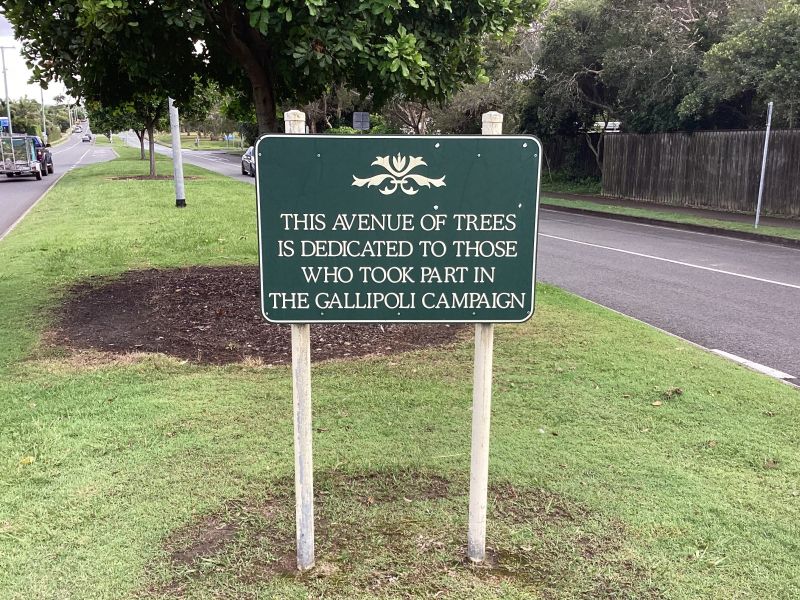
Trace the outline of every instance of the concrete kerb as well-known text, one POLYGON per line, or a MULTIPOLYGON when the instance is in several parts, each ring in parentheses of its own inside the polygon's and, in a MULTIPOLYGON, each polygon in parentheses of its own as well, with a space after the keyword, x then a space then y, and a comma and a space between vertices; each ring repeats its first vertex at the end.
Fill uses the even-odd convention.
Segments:
POLYGON ((740 239, 771 243, 792 248, 800 249, 800 239, 794 239, 743 231, 734 230, 702 225, 676 222, 653 218, 621 214, 575 207, 567 207, 559 205, 549 204, 544 197, 541 201, 542 208, 562 212, 652 225, 740 239))

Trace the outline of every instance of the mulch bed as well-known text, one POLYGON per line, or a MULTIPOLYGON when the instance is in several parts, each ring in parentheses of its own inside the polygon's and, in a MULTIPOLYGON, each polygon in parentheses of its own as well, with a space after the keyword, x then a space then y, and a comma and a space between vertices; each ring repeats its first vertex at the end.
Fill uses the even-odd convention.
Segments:
MULTIPOLYGON (((93 278, 73 288, 60 312, 60 320, 52 336, 55 343, 78 349, 90 349, 117 353, 140 352, 160 352, 198 363, 223 364, 239 362, 248 358, 268 364, 286 364, 291 362, 291 326, 266 323, 260 312, 259 270, 257 266, 235 267, 197 267, 184 269, 131 271, 112 281, 93 278)), ((396 353, 424 347, 453 343, 464 326, 431 324, 332 324, 311 326, 312 360, 396 353)))

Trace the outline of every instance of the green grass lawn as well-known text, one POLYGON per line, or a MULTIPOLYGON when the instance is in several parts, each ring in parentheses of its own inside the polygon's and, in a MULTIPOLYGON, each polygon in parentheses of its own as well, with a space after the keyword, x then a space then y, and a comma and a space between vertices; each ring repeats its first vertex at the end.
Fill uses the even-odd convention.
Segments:
POLYGON ((586 200, 552 198, 545 195, 541 199, 542 205, 550 205, 581 208, 599 212, 643 217, 678 223, 683 223, 701 225, 737 231, 756 233, 767 236, 774 236, 800 240, 800 227, 780 227, 764 225, 760 225, 758 229, 754 229, 752 223, 738 222, 689 215, 671 211, 666 207, 662 210, 654 210, 650 208, 638 208, 603 204, 586 200))
MULTIPOLYGON (((181 145, 182 149, 193 150, 228 150, 232 151, 237 150, 241 152, 241 142, 238 135, 234 141, 227 142, 224 140, 211 140, 201 138, 198 145, 196 145, 196 136, 181 134, 181 145)), ((156 141, 164 145, 172 146, 172 139, 170 133, 156 135, 156 141)))
POLYGON ((49 349, 41 337, 58 312, 65 287, 93 275, 112 276, 133 268, 256 263, 255 199, 252 186, 186 165, 187 209, 175 209, 172 181, 114 181, 113 176, 147 173, 147 164, 115 142, 122 159, 78 169, 67 175, 0 246, 0 599, 226 598, 720 598, 797 598, 800 594, 800 398, 798 391, 552 287, 539 285, 536 314, 529 323, 496 327, 488 535, 494 567, 474 568, 464 564, 469 458, 472 351, 468 338, 451 348, 312 365, 317 493, 318 568, 310 574, 295 577, 285 565, 293 550, 291 370, 253 365, 200 366, 158 355, 111 357, 49 349))

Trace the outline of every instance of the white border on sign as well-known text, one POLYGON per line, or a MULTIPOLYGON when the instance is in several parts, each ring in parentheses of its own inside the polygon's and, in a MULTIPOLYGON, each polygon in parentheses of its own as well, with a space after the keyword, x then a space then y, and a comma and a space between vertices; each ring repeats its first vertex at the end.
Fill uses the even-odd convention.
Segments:
POLYGON ((534 136, 516 135, 475 135, 469 136, 455 135, 421 136, 396 135, 374 136, 307 134, 287 134, 267 134, 260 137, 254 146, 256 169, 256 193, 260 290, 261 313, 267 322, 278 324, 323 324, 346 323, 523 323, 530 319, 535 311, 536 260, 538 248, 538 233, 541 175, 541 167, 543 159, 543 148, 539 139, 534 136), (260 193, 260 179, 258 169, 259 144, 265 139, 278 137, 301 137, 305 139, 346 139, 353 140, 398 139, 429 140, 454 139, 479 139, 483 141, 508 140, 534 141, 539 149, 534 228, 533 233, 531 311, 525 318, 516 320, 502 319, 484 320, 480 319, 468 320, 432 319, 390 320, 362 319, 334 320, 277 320, 269 318, 264 312, 264 270, 261 264, 262 248, 261 218, 259 201, 260 193))

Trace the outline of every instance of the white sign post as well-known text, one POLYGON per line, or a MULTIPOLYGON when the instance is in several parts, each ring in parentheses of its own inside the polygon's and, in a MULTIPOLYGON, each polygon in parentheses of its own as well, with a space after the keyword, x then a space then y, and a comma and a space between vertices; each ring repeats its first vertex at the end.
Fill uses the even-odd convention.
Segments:
MULTIPOLYGON (((493 341, 494 323, 478 323, 475 327, 475 343, 471 455, 470 486, 468 528, 468 558, 475 563, 485 561, 485 548, 489 451, 492 381, 493 341)), ((502 135, 503 114, 492 111, 482 114, 482 135, 502 135)))
MULTIPOLYGON (((314 546, 313 473, 312 440, 312 418, 310 364, 310 324, 291 324, 294 428, 297 563, 298 570, 305 571, 313 567, 315 563, 314 546)), ((292 110, 285 113, 285 132, 289 134, 305 134, 306 116, 302 111, 292 110)))
MULTIPOLYGON (((285 112, 285 134, 264 136, 256 143, 258 211, 262 314, 270 322, 291 324, 296 517, 297 568, 302 573, 315 565, 314 532, 310 327, 312 323, 363 322, 475 322, 475 341, 469 506, 467 541, 469 560, 477 563, 485 561, 494 323, 527 321, 534 312, 535 250, 541 144, 530 135, 494 139, 360 136, 321 136, 293 137, 305 133, 306 114, 295 110, 285 112), (370 226, 343 239, 333 223, 347 223, 348 214, 374 210, 375 194, 386 196, 415 195, 421 187, 436 189, 443 205, 432 206, 436 213, 421 213, 415 222, 414 207, 402 202, 403 231, 385 255, 389 268, 403 272, 391 285, 415 284, 406 288, 388 287, 381 281, 360 280, 352 288, 346 275, 334 284, 309 275, 313 269, 333 269, 322 259, 340 256, 325 245, 344 242, 357 266, 357 249, 379 241, 370 226), (448 240, 456 250, 452 253, 474 267, 475 291, 438 292, 441 276, 410 276, 418 268, 421 274, 453 267, 440 260, 448 250, 448 240), (360 299, 378 298, 406 297, 404 306, 362 305, 360 299), (422 156, 450 162, 453 170, 445 174, 432 159, 430 171, 411 173, 417 166, 429 167, 422 156), (314 155, 327 161, 325 171, 319 168, 309 177, 309 163, 314 155), (490 207, 498 214, 485 214, 486 197, 497 194, 490 207), (492 307, 492 297, 520 300, 492 307), (363 170, 370 162, 388 173, 363 170), (457 183, 471 177, 471 187, 457 183), (463 298, 451 305, 448 297, 463 298), (338 232, 328 238, 328 229, 338 232), (462 306, 469 299, 474 305, 462 306)), ((503 114, 490 112, 482 115, 483 136, 502 136, 503 114)), ((457 267, 469 274, 468 266, 457 267)))

